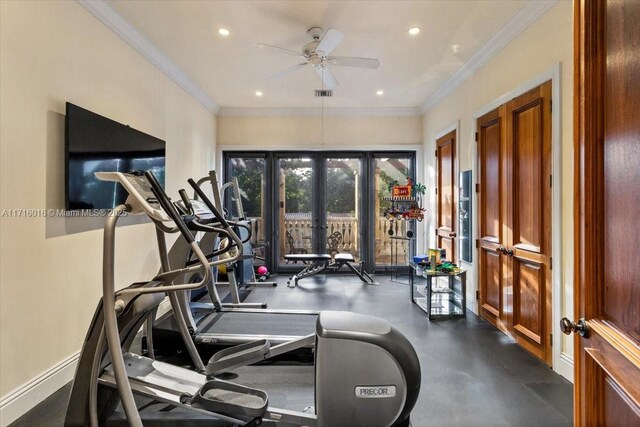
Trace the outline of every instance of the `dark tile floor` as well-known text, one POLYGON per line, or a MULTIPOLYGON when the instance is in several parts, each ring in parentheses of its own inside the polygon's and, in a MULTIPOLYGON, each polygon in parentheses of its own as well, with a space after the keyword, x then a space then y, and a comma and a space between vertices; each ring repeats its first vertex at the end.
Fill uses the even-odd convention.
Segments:
MULTIPOLYGON (((572 384, 520 348, 490 325, 470 312, 466 318, 436 320, 429 322, 423 312, 409 301, 409 286, 388 281, 388 276, 376 277, 382 283, 378 286, 366 286, 352 276, 315 276, 302 280, 296 289, 286 288, 286 277, 281 277, 277 288, 257 288, 246 301, 265 301, 272 308, 348 310, 386 318, 411 340, 420 358, 422 373, 422 385, 420 396, 412 414, 413 427, 442 426, 572 426, 572 384)), ((300 410, 313 401, 313 368, 305 366, 294 367, 267 366, 242 368, 239 382, 266 389, 270 397, 270 405, 300 410)), ((63 424, 70 386, 67 385, 10 426, 58 426, 63 424)))

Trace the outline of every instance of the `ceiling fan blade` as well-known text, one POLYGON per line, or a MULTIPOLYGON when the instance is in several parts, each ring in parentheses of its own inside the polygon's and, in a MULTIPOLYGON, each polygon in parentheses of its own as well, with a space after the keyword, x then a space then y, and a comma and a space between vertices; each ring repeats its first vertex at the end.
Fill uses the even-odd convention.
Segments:
POLYGON ((337 46, 344 38, 344 34, 341 32, 333 29, 329 29, 325 34, 315 51, 317 53, 322 56, 328 56, 337 46))
POLYGON ((332 89, 339 85, 339 84, 335 77, 331 71, 328 67, 324 66, 317 65, 315 68, 318 74, 321 78, 323 82, 324 88, 328 89, 332 89))
POLYGON ((328 57, 327 61, 330 65, 345 66, 364 68, 372 69, 376 69, 379 67, 380 63, 378 59, 370 58, 346 57, 328 57))
POLYGON ((272 79, 279 79, 283 77, 301 69, 309 63, 306 62, 294 65, 283 70, 271 76, 272 79))
POLYGON ((302 53, 287 49, 267 44, 261 43, 256 44, 256 46, 260 48, 266 48, 277 51, 277 52, 286 54, 294 56, 305 57, 302 53))

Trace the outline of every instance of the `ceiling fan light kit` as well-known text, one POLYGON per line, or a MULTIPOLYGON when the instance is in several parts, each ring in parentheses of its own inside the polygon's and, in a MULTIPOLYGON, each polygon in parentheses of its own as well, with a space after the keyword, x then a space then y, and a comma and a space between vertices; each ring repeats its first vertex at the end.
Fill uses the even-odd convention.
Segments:
POLYGON ((303 68, 307 65, 313 66, 323 83, 323 88, 332 89, 336 87, 339 83, 329 68, 329 65, 374 69, 379 68, 379 60, 372 58, 348 57, 331 56, 331 54, 344 38, 344 34, 338 30, 330 29, 325 32, 319 27, 313 27, 306 31, 311 36, 313 40, 305 44, 300 52, 276 46, 261 43, 256 46, 270 49, 285 54, 302 58, 304 62, 291 66, 272 76, 272 78, 281 78, 303 68))

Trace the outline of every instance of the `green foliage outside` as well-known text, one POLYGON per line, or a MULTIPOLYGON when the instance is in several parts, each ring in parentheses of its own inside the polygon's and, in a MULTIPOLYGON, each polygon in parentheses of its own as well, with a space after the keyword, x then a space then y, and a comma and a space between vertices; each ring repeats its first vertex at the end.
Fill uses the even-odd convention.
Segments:
MULTIPOLYGON (((312 169, 308 160, 294 159, 283 159, 280 166, 285 179, 286 211, 291 213, 312 212, 312 169)), ((327 211, 331 213, 349 213, 355 216, 355 204, 356 170, 357 160, 344 160, 343 164, 330 166, 327 170, 327 211)), ((237 158, 232 160, 231 175, 238 178, 244 210, 246 215, 250 217, 257 217, 261 216, 263 176, 265 172, 265 160, 260 158, 237 158)), ((391 203, 384 201, 384 197, 390 195, 389 184, 395 181, 404 184, 408 170, 405 159, 394 162, 377 161, 376 165, 379 171, 379 190, 377 195, 382 210, 391 203)))
MULTIPOLYGON (((245 158, 243 159, 237 158, 232 160, 231 174, 238 179, 238 183, 240 190, 242 200, 243 208, 247 217, 261 217, 262 195, 263 191, 262 186, 262 179, 264 172, 264 159, 256 158, 245 158)), ((233 212, 234 217, 237 213, 233 212)))

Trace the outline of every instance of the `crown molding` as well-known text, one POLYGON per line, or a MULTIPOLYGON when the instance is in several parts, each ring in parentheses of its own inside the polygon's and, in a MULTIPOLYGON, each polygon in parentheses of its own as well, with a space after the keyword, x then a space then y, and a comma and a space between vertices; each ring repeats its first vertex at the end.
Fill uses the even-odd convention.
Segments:
POLYGON ((226 117, 263 117, 286 116, 322 116, 322 115, 331 117, 342 116, 360 117, 367 116, 407 117, 419 117, 421 113, 418 108, 324 108, 324 113, 322 108, 241 108, 221 107, 217 116, 226 117))
POLYGON ((486 63, 547 11, 556 4, 558 0, 530 0, 520 11, 489 39, 489 41, 431 95, 425 101, 418 109, 423 114, 438 104, 448 95, 452 92, 474 73, 478 69, 486 63))
POLYGON ((75 0, 105 25, 136 50, 155 66, 206 108, 215 114, 219 111, 220 107, 175 64, 146 38, 140 33, 103 0, 75 0))

